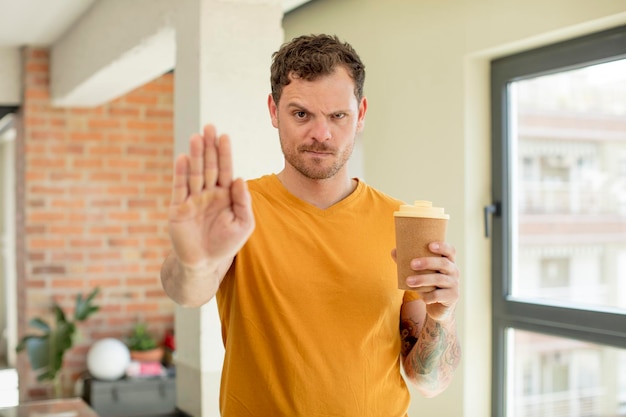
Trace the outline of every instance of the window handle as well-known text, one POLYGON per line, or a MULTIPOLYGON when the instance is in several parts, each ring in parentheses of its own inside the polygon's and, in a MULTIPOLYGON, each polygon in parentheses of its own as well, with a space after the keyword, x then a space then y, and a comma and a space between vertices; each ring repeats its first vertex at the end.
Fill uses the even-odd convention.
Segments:
POLYGON ((501 202, 495 202, 490 205, 484 207, 484 223, 485 237, 487 238, 491 237, 490 222, 490 215, 500 217, 501 213, 501 202))

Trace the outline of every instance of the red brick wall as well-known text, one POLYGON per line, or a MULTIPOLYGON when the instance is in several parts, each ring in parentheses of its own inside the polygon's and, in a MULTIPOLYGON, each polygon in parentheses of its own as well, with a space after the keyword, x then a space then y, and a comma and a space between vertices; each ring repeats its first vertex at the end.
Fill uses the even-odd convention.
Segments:
MULTIPOLYGON (((21 111, 21 134, 18 140, 23 154, 18 156, 18 174, 23 173, 18 183, 22 224, 18 224, 23 266, 18 280, 19 335, 34 331, 25 324, 31 317, 44 316, 52 323, 51 306, 55 300, 68 312, 72 312, 76 293, 88 294, 96 285, 102 290, 96 301, 102 309, 80 326, 81 339, 65 356, 66 375, 76 378, 86 369, 86 354, 92 342, 105 337, 124 338, 137 321, 147 322, 150 330, 158 337, 173 326, 174 304, 165 296, 159 281, 160 265, 170 245, 165 228, 170 192, 173 144, 173 75, 167 74, 107 104, 91 109, 51 107, 49 92, 49 55, 46 49, 29 48, 24 50, 24 99, 21 111)), ((43 387, 37 384, 24 354, 20 354, 19 364, 21 397, 31 399, 41 395, 43 387)))

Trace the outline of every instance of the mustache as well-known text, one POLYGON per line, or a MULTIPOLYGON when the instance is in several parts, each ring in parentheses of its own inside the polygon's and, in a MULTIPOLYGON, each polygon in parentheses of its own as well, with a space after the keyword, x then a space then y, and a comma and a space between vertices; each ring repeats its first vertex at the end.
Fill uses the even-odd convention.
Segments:
POLYGON ((334 153, 334 149, 322 143, 315 143, 317 144, 307 145, 302 145, 298 147, 298 150, 302 152, 311 152, 330 153, 334 153))

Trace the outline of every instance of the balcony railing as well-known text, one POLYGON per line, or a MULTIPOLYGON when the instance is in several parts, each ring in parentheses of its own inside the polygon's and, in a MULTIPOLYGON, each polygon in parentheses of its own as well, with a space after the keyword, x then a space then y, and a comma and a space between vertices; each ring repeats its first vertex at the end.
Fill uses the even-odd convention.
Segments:
POLYGON ((518 208, 522 214, 575 214, 598 215, 617 215, 626 216, 626 181, 622 184, 618 182, 608 185, 599 186, 584 182, 558 182, 536 181, 525 181, 520 184, 518 208))
POLYGON ((602 413, 604 401, 615 400, 606 398, 604 391, 601 387, 582 390, 574 390, 562 392, 537 394, 523 396, 515 401, 515 406, 514 417, 532 417, 539 416, 562 417, 591 417, 603 415, 602 413))

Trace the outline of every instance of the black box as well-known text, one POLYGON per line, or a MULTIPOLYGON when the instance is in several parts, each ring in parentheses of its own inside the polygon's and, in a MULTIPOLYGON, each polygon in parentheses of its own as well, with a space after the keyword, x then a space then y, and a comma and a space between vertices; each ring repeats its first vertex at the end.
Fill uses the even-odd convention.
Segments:
POLYGON ((168 377, 146 378, 125 378, 114 381, 104 381, 89 377, 84 380, 83 391, 83 399, 97 412, 100 417, 126 417, 145 416, 176 415, 176 388, 175 377, 169 375, 168 377))

